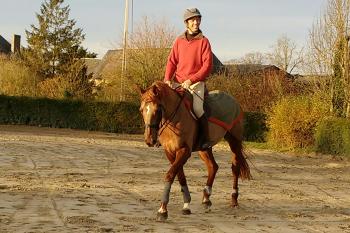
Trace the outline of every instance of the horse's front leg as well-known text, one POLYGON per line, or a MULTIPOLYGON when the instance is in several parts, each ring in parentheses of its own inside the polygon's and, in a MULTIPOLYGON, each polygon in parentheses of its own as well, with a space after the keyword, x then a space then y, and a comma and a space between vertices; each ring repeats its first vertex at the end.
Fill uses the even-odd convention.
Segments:
POLYGON ((206 185, 203 190, 203 196, 202 203, 206 209, 210 210, 210 208, 212 204, 210 200, 210 196, 212 192, 212 188, 213 184, 218 168, 218 166, 214 158, 212 153, 212 149, 211 148, 205 151, 199 151, 200 158, 204 161, 207 167, 208 172, 208 176, 206 185))
POLYGON ((183 195, 184 207, 183 205, 182 213, 185 215, 190 215, 191 213, 190 207, 191 197, 188 187, 185 174, 184 173, 183 167, 181 168, 180 168, 177 175, 178 179, 179 182, 181 187, 181 191, 183 195))
POLYGON ((171 163, 171 167, 170 168, 166 174, 165 178, 165 182, 163 194, 161 204, 157 214, 158 218, 158 220, 163 220, 167 219, 168 216, 167 205, 169 201, 171 186, 174 180, 180 169, 182 169, 184 165, 190 156, 191 153, 188 147, 185 147, 178 149, 175 154, 167 151, 166 152, 168 159, 171 163))

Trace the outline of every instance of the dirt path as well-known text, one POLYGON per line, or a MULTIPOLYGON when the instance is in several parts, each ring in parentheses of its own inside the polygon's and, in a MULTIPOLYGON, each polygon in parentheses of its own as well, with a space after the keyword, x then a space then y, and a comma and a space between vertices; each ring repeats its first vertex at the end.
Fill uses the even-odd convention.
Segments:
POLYGON ((182 199, 178 183, 173 185, 169 207, 169 219, 166 223, 155 222, 155 214, 160 202, 164 173, 168 167, 168 163, 161 149, 147 148, 142 141, 142 136, 121 136, 113 134, 16 126, 0 126, 0 232, 164 232, 350 232, 350 159, 333 158, 329 156, 296 156, 256 150, 250 159, 256 167, 251 169, 254 179, 240 184, 240 209, 229 209, 229 201, 231 190, 230 154, 225 146, 215 148, 215 155, 220 168, 214 185, 212 198, 213 204, 211 213, 205 213, 201 206, 201 192, 206 179, 206 171, 204 165, 195 153, 185 167, 192 198, 192 215, 186 216, 181 215, 182 199))

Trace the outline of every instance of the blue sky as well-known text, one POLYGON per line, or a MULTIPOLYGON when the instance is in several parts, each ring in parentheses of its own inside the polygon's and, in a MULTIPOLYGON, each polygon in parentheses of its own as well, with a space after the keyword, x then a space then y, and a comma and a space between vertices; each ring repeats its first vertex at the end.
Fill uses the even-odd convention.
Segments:
MULTIPOLYGON (((201 29, 210 40, 214 53, 223 61, 241 57, 247 53, 256 51, 267 52, 280 36, 286 35, 300 46, 304 46, 313 23, 320 15, 328 0, 195 0, 133 0, 133 21, 135 25, 142 17, 147 16, 157 20, 165 19, 181 33, 184 29, 184 25, 182 21, 182 15, 185 8, 192 7, 199 8, 203 16, 201 29)), ((86 35, 85 45, 90 51, 97 52, 101 58, 107 50, 117 48, 122 38, 122 32, 124 20, 124 0, 66 0, 64 4, 69 4, 71 11, 70 17, 77 21, 77 26, 81 28, 86 35)), ((40 7, 43 0, 1 0, 0 17, 0 35, 7 39, 11 38, 13 33, 22 35, 22 44, 26 45, 25 29, 30 29, 30 24, 38 25, 35 13, 40 11, 40 7)))

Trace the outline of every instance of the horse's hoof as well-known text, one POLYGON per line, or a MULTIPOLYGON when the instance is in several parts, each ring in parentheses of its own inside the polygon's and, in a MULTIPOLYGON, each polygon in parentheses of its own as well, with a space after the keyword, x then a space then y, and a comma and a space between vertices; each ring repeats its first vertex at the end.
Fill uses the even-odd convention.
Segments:
POLYGON ((182 214, 185 215, 190 215, 191 214, 191 210, 189 209, 182 209, 182 214))
POLYGON ((212 202, 209 200, 205 201, 203 201, 202 204, 205 208, 210 208, 212 206, 212 202))
POLYGON ((239 206, 237 202, 235 203, 231 203, 231 208, 234 208, 232 209, 237 208, 239 207, 239 206))
POLYGON ((163 221, 167 220, 168 216, 168 212, 164 212, 164 213, 157 212, 157 221, 163 221))
POLYGON ((212 202, 209 200, 202 202, 202 204, 205 210, 205 213, 209 213, 211 210, 212 202))

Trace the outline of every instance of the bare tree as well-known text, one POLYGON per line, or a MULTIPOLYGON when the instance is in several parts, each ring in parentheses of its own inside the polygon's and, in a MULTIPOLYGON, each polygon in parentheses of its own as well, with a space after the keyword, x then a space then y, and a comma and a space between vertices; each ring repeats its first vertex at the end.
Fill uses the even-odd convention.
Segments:
POLYGON ((265 63, 266 61, 266 56, 260 52, 252 52, 245 54, 239 61, 240 63, 249 64, 259 64, 261 65, 265 63))
POLYGON ((291 39, 284 35, 284 36, 278 38, 277 42, 272 47, 273 51, 272 52, 267 54, 268 59, 271 64, 273 64, 287 72, 292 73, 294 69, 298 68, 303 62, 303 48, 299 49, 298 48, 295 42, 291 40, 291 39))
POLYGON ((257 51, 253 51, 245 54, 241 57, 233 59, 231 59, 225 63, 230 64, 256 64, 261 65, 266 63, 267 62, 267 58, 265 54, 262 53, 257 51))
POLYGON ((137 22, 132 33, 128 37, 126 53, 126 70, 125 77, 121 71, 121 59, 116 59, 112 62, 118 63, 111 71, 100 78, 107 80, 105 81, 98 94, 102 99, 115 101, 115 97, 120 91, 121 82, 123 86, 123 99, 130 101, 135 101, 139 99, 135 92, 134 85, 137 84, 145 88, 149 86, 154 80, 162 80, 165 72, 165 68, 168 56, 172 45, 176 37, 177 33, 172 25, 168 23, 165 19, 161 20, 151 19, 147 17, 143 17, 141 21, 137 22))
POLYGON ((136 27, 134 31, 130 36, 130 39, 128 43, 127 58, 128 62, 127 69, 129 74, 134 82, 145 87, 149 86, 153 81, 162 79, 164 75, 167 59, 172 45, 175 39, 177 34, 174 28, 169 26, 169 23, 165 20, 157 21, 144 17, 140 23, 136 27))
POLYGON ((331 85, 331 97, 332 101, 330 109, 335 115, 350 117, 350 93, 349 70, 349 34, 350 0, 329 0, 326 8, 324 12, 314 24, 310 33, 310 64, 315 72, 324 75, 329 75, 331 78, 330 87, 331 85))

